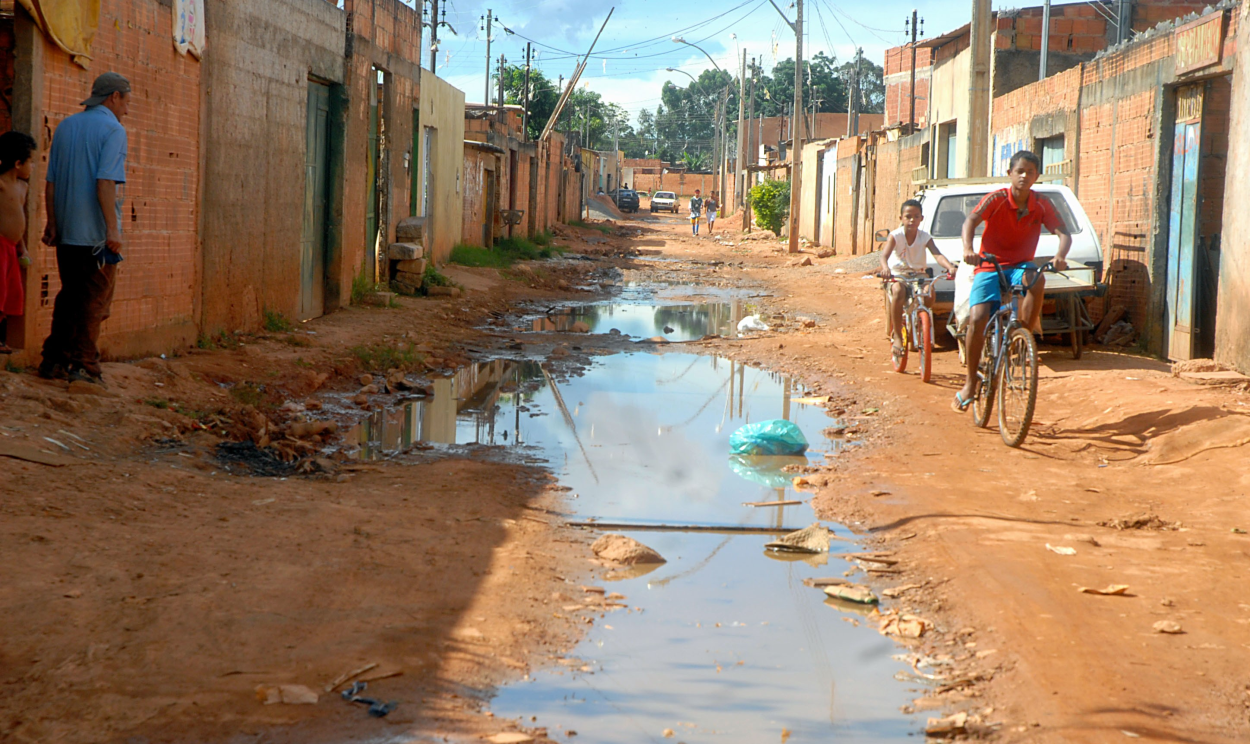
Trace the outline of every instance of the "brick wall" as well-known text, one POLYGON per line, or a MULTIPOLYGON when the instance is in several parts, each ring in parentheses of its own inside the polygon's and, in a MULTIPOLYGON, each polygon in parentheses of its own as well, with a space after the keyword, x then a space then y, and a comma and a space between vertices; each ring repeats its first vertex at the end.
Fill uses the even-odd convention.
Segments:
MULTIPOLYGON (((57 124, 79 111, 96 75, 109 69, 125 75, 132 84, 130 111, 124 122, 128 135, 128 162, 122 228, 126 242, 126 260, 120 265, 111 316, 102 326, 101 349, 110 358, 170 350, 195 340, 195 306, 197 295, 200 114, 200 61, 175 53, 171 37, 172 20, 170 6, 157 0, 102 0, 91 71, 72 63, 67 54, 42 38, 44 131, 33 133, 39 142, 40 162, 31 183, 31 194, 42 194, 48 147, 57 124)), ((35 265, 26 282, 34 315, 27 318, 27 350, 36 353, 51 326, 52 300, 59 289, 54 250, 34 244, 35 265), (46 276, 46 292, 40 290, 46 276)), ((41 204, 36 221, 41 226, 46 218, 41 204)))
POLYGON ((889 141, 883 138, 875 145, 875 184, 872 229, 874 233, 881 229, 893 230, 899 226, 899 215, 902 202, 914 197, 916 188, 912 182, 912 174, 915 169, 925 164, 922 158, 922 147, 925 137, 923 132, 889 141))
POLYGON ((487 215, 487 201, 488 182, 496 179, 498 166, 498 154, 472 145, 464 145, 463 211, 462 242, 468 245, 484 246, 483 228, 487 215))
MULTIPOLYGON (((1041 155, 1040 139, 1063 135, 1065 148, 1064 159, 1074 163, 1078 156, 1079 128, 1078 112, 1083 67, 1079 65, 1040 81, 995 98, 992 105, 990 173, 994 176, 1005 175, 1011 155, 1020 150, 1029 149, 1041 155)), ((1065 185, 1075 187, 1075 168, 1071 167, 1065 185)))

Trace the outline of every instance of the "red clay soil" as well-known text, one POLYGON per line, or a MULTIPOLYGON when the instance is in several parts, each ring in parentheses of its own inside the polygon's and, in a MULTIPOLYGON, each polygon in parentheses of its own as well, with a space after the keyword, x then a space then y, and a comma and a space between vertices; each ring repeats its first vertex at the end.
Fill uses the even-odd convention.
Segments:
MULTIPOLYGON (((682 346, 795 374, 867 445, 807 474, 819 517, 846 523, 898 563, 874 566, 865 578, 883 598, 881 621, 906 612, 926 620, 921 639, 901 640, 941 682, 914 707, 968 714, 968 735, 1008 742, 1099 742, 1129 738, 1210 743, 1250 741, 1250 526, 1244 444, 1250 440, 1250 402, 1241 386, 1195 386, 1149 358, 1095 349, 1073 362, 1064 347, 1045 347, 1034 431, 1018 451, 948 407, 960 377, 953 349, 936 354, 934 383, 891 372, 877 283, 837 256, 797 267, 772 239, 743 240, 724 218, 717 239, 691 237, 683 220, 623 220, 615 238, 561 227, 556 242, 616 257, 633 249, 679 260, 646 263, 619 257, 451 273, 470 293, 462 299, 400 299, 398 308, 353 308, 284 332, 215 340, 213 350, 106 366, 111 395, 93 396, 23 374, 0 372, 0 550, 6 570, 0 589, 0 742, 226 741, 244 734, 269 741, 330 742, 430 736, 461 742, 513 728, 483 710, 493 688, 567 653, 595 612, 565 618, 552 611, 590 577, 586 535, 560 527, 561 490, 544 471, 478 450, 424 451, 381 464, 309 459, 332 434, 296 437, 290 423, 308 397, 328 390, 356 394, 361 371, 436 376, 516 343, 505 325, 485 334, 474 329, 530 300, 554 303, 590 297, 569 288, 611 285, 611 266, 630 279, 664 279, 746 289, 774 330, 753 339, 724 339, 682 346), (278 477, 229 475, 213 452, 221 441, 281 444, 311 472, 278 477), (369 693, 401 705, 381 720, 325 691, 327 682, 371 662, 369 693), (302 684, 322 695, 318 705, 262 705, 256 686, 302 684), (1129 585, 1121 597, 1080 593, 1114 584, 1129 585), (1159 621, 1178 623, 1182 634, 1156 632, 1159 621)), ((565 339, 555 334, 528 348, 541 355, 565 339)))

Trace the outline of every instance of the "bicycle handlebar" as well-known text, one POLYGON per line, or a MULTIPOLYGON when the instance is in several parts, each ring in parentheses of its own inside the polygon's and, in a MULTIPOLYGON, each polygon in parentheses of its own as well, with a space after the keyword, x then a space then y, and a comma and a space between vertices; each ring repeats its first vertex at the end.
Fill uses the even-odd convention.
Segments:
POLYGON ((1031 280, 1027 285, 1014 285, 1009 282, 1003 272, 1002 266, 994 254, 979 254, 980 261, 978 266, 992 265, 998 275, 1001 286, 1009 287, 1014 291, 1017 286, 1022 287, 1025 293, 1029 292, 1045 272, 1056 272, 1053 261, 1048 261, 1039 267, 1032 267, 1036 269, 1031 280))

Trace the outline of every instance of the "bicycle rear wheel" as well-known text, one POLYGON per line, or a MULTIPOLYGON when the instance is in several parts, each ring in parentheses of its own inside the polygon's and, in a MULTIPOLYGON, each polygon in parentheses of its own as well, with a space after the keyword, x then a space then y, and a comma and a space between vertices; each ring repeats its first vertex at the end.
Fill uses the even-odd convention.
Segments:
POLYGON ((921 309, 917 315, 918 323, 916 345, 919 352, 919 372, 922 382, 929 383, 931 376, 931 371, 933 339, 932 320, 930 313, 925 309, 921 309))
POLYGON ((1018 447, 1027 436, 1036 405, 1038 359, 1035 339, 1029 330, 1017 327, 1009 333, 999 380, 999 429, 1004 442, 1011 447, 1018 447))
POLYGON ((900 333, 902 340, 902 347, 892 347, 892 360, 894 371, 901 374, 905 371, 908 362, 909 350, 911 340, 905 315, 900 333))

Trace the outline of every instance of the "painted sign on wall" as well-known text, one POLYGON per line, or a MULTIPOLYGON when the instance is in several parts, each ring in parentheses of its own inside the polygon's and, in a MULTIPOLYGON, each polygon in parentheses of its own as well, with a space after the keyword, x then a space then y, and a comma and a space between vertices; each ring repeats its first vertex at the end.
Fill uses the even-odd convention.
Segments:
POLYGON ((1219 63, 1221 59, 1224 30, 1224 15, 1222 11, 1216 11, 1198 20, 1178 28, 1175 33, 1175 73, 1179 75, 1219 63))
POLYGON ((1015 153, 1028 148, 1028 142, 1020 126, 1012 126, 994 135, 990 174, 994 177, 1002 177, 1008 175, 1010 160, 1015 153))

